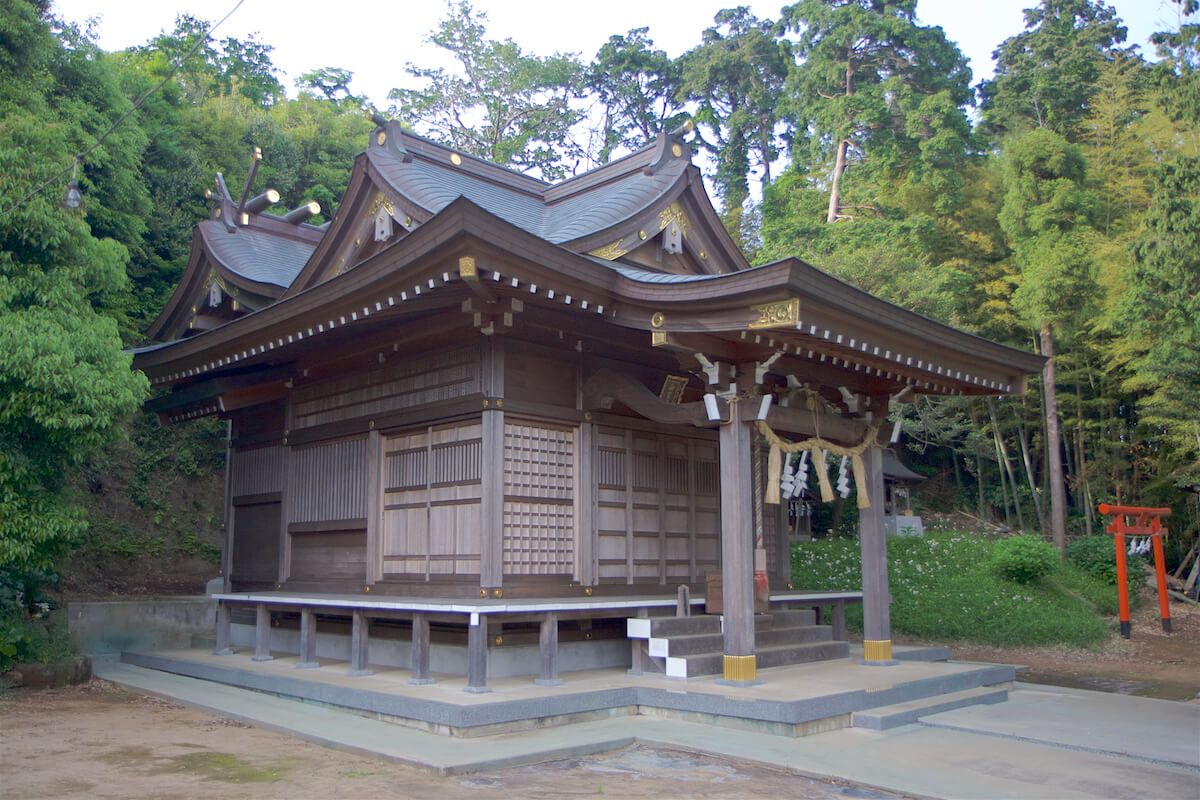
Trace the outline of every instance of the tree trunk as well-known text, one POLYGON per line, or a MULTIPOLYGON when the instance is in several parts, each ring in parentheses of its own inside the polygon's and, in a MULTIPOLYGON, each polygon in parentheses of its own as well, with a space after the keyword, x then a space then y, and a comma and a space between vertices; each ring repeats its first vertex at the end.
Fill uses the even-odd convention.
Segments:
POLYGON ((1022 459, 1039 523, 1039 530, 1044 532, 1047 527, 1045 514, 1033 471, 1027 430, 1020 419, 1020 415, 1014 407, 1014 412, 1017 416, 1018 422, 1018 431, 1021 448, 1022 459))
POLYGON ((834 171, 831 183, 830 198, 827 216, 827 223, 832 223, 837 220, 840 209, 840 181, 846 166, 846 155, 849 144, 848 139, 843 139, 839 142, 834 171))
POLYGON ((1065 491, 1063 483, 1062 456, 1055 381, 1054 348, 1050 323, 1044 323, 1041 330, 1041 345, 1042 353, 1047 359, 1043 372, 1043 380, 1046 402, 1046 446, 1049 469, 1048 487, 1050 491, 1052 542, 1065 558, 1065 491))
MULTIPOLYGON (((836 157, 834 171, 831 182, 830 199, 827 215, 827 223, 831 224, 837 220, 840 210, 840 181, 846 168, 846 156, 850 142, 848 138, 843 137, 839 142, 836 157)), ((854 94, 854 59, 853 54, 848 47, 846 54, 845 95, 848 97, 854 94)))
POLYGON ((1007 474, 1008 482, 1011 489, 1013 504, 1016 512, 1018 528, 1024 533, 1025 528, 1023 513, 1018 493, 1018 483, 1007 452, 1007 447, 1000 433, 994 398, 988 397, 986 401, 993 428, 993 433, 996 444, 998 458, 1003 462, 1004 470, 1007 474))

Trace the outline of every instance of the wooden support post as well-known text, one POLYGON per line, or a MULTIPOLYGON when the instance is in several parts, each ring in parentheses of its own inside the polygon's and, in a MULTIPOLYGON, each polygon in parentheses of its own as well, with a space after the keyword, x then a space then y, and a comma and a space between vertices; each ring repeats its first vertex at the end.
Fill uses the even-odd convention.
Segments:
POLYGON ((1129 639, 1131 635, 1130 606, 1128 595, 1128 582, 1125 538, 1121 527, 1124 521, 1122 516, 1118 515, 1113 522, 1119 531, 1114 536, 1117 573, 1117 578, 1120 632, 1123 638, 1129 639))
POLYGON ((578 573, 577 580, 584 586, 596 585, 596 492, 594 474, 595 426, 590 422, 585 422, 580 425, 577 438, 578 446, 576 460, 578 467, 575 478, 576 494, 578 573))
POLYGON ((435 681, 429 676, 430 660, 430 628, 428 616, 422 613, 414 613, 412 619, 412 633, 410 657, 411 676, 409 680, 409 684, 422 685, 431 684, 435 681))
POLYGON ((896 664, 892 657, 890 633, 890 599, 887 569, 886 536, 883 517, 884 491, 882 468, 882 449, 872 445, 862 454, 866 475, 866 489, 871 506, 860 510, 860 544, 862 563, 864 628, 864 664, 883 666, 896 664))
POLYGON ((472 613, 471 622, 468 626, 468 681, 465 691, 472 693, 484 693, 492 691, 486 684, 488 633, 488 629, 486 617, 472 613))
POLYGON ((259 603, 256 607, 255 646, 255 654, 252 658, 253 661, 262 662, 269 661, 273 658, 270 654, 271 622, 270 612, 265 603, 259 603))
POLYGON ((232 419, 227 421, 226 430, 225 476, 224 521, 224 532, 223 551, 221 556, 223 585, 222 592, 231 592, 232 587, 231 583, 233 567, 234 535, 234 514, 232 502, 233 488, 233 474, 235 454, 232 444, 232 419))
POLYGON ((836 641, 846 641, 845 603, 840 600, 832 601, 831 610, 832 639, 836 641))
POLYGON ((496 341, 495 337, 486 337, 481 349, 482 382, 487 404, 482 413, 482 439, 480 575, 480 588, 493 589, 503 587, 503 577, 504 453, 505 414, 498 403, 502 401, 504 390, 504 343, 496 341))
POLYGON ((230 607, 225 603, 218 600, 216 610, 216 642, 213 655, 232 655, 231 642, 231 630, 230 607))
POLYGON ((313 669, 319 667, 316 657, 316 629, 315 614, 312 608, 302 608, 301 615, 299 652, 299 660, 295 666, 299 669, 313 669))
POLYGON ((290 510, 293 500, 292 495, 295 485, 293 473, 294 467, 291 456, 291 449, 288 445, 285 435, 281 452, 281 490, 279 542, 279 560, 277 580, 277 586, 286 582, 290 576, 291 564, 291 538, 288 530, 290 510))
POLYGON ((360 608, 352 611, 351 662, 351 669, 346 673, 350 676, 364 676, 373 674, 369 667, 369 632, 370 620, 360 608))
POLYGON ((753 411, 743 402, 722 403, 731 419, 720 427, 719 440, 722 558, 722 594, 724 621, 724 658, 723 681, 737 685, 750 685, 757 682, 754 619, 754 577, 751 487, 751 429, 745 420, 753 418, 753 411))
POLYGON ((383 478, 384 460, 382 450, 382 438, 378 430, 372 429, 368 432, 366 443, 366 490, 367 494, 366 547, 366 572, 364 576, 365 585, 370 586, 382 578, 383 530, 383 478))
POLYGON ((534 683, 543 686, 554 686, 559 685, 563 682, 558 678, 558 661, 557 657, 558 637, 558 615, 554 613, 546 613, 542 618, 540 623, 539 646, 539 660, 540 670, 539 677, 534 683))
MULTIPOLYGON (((1161 625, 1164 632, 1170 634, 1172 631, 1165 570, 1165 560, 1161 533, 1156 533, 1151 536, 1154 556, 1157 586, 1160 608, 1161 625)), ((1155 527, 1159 526, 1156 518, 1155 527)))

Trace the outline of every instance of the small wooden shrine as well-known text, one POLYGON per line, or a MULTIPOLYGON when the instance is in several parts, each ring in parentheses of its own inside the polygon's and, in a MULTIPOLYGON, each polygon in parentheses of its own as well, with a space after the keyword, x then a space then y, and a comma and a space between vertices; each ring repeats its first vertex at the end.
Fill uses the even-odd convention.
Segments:
MULTIPOLYGON (((1001 394, 1019 392, 1042 359, 913 315, 793 259, 752 268, 725 232, 711 205, 683 130, 661 136, 643 151, 553 185, 462 154, 386 123, 375 129, 331 224, 311 226, 305 206, 281 217, 268 214, 269 194, 235 202, 219 177, 212 217, 197 225, 189 268, 150 332, 164 343, 137 351, 134 365, 166 392, 150 403, 165 424, 216 414, 229 421, 224 568, 228 592, 265 597, 337 598, 360 630, 354 597, 418 614, 429 600, 540 601, 539 612, 584 598, 674 598, 681 585, 699 597, 710 574, 721 574, 726 679, 755 679, 755 572, 766 573, 771 589, 789 587, 786 503, 779 503, 784 455, 809 450, 815 485, 826 480, 824 453, 847 456, 862 513, 867 661, 891 659, 880 456, 889 409, 917 394, 1001 394)), ((424 629, 413 616, 414 653, 424 629)))

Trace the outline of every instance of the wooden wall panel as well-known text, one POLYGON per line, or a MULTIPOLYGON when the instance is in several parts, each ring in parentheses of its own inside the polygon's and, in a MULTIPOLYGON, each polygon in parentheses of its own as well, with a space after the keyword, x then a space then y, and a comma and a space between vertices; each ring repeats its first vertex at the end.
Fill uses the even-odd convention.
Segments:
POLYGON ((707 572, 720 568, 719 533, 720 529, 719 478, 716 441, 606 427, 597 429, 595 457, 597 481, 596 547, 598 576, 601 580, 631 583, 701 582, 707 572))
POLYGON ((505 351, 504 366, 504 395, 507 399, 532 402, 574 409, 577 404, 577 368, 570 364, 521 351, 510 347, 505 351))
POLYGON ((266 494, 282 491, 282 445, 275 444, 256 448, 235 448, 232 462, 232 472, 230 489, 231 497, 266 494))
POLYGON ((307 427, 388 412, 425 404, 450 400, 480 391, 479 364, 479 350, 475 347, 466 347, 451 351, 388 361, 377 368, 332 378, 296 388, 292 394, 293 428, 298 430, 307 427))
POLYGON ((574 471, 576 430, 571 427, 507 419, 504 430, 504 478, 503 555, 504 575, 573 575, 575 568, 575 500, 574 471))
POLYGON ((384 439, 384 483, 383 574, 395 576, 474 575, 479 574, 481 520, 480 513, 482 468, 481 423, 474 421, 460 424, 425 427, 388 436, 384 439))
POLYGON ((347 530, 306 533, 293 532, 291 536, 292 550, 291 579, 323 581, 332 580, 362 580, 366 569, 366 533, 362 530, 347 530))
POLYGON ((364 519, 366 515, 367 462, 364 437, 290 448, 290 458, 293 472, 289 495, 285 500, 288 504, 288 524, 355 519, 364 519))
POLYGON ((234 505, 233 510, 234 528, 236 532, 233 541, 232 564, 230 574, 231 580, 239 584, 248 582, 275 585, 278 576, 280 503, 276 501, 249 505, 234 505))

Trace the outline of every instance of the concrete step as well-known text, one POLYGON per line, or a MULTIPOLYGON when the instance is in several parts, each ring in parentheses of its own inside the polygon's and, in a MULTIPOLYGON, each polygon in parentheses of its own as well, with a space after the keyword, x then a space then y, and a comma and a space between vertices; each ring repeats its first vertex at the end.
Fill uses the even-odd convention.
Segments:
POLYGON ((696 615, 685 617, 668 617, 628 618, 627 623, 627 638, 665 638, 675 636, 722 633, 721 617, 713 615, 696 615))
POLYGON ((755 615, 756 630, 770 627, 775 628, 809 626, 818 624, 813 609, 794 609, 790 610, 773 610, 769 614, 755 615))
POLYGON ((922 717, 973 705, 1002 703, 1008 699, 1008 689, 985 686, 933 696, 868 710, 854 712, 851 716, 851 726, 876 730, 885 730, 917 722, 922 717))
MULTIPOLYGON (((679 656, 708 653, 722 653, 724 644, 722 633, 685 636, 675 636, 651 640, 649 654, 656 657, 679 656)), ((755 631, 755 648, 791 644, 797 644, 832 640, 832 629, 828 626, 819 626, 810 625, 780 628, 770 627, 755 631)))
MULTIPOLYGON (((757 665, 758 669, 848 657, 849 650, 847 642, 829 641, 756 647, 757 665)), ((666 657, 666 677, 681 678, 723 674, 724 658, 722 652, 709 652, 675 657, 666 657)))

